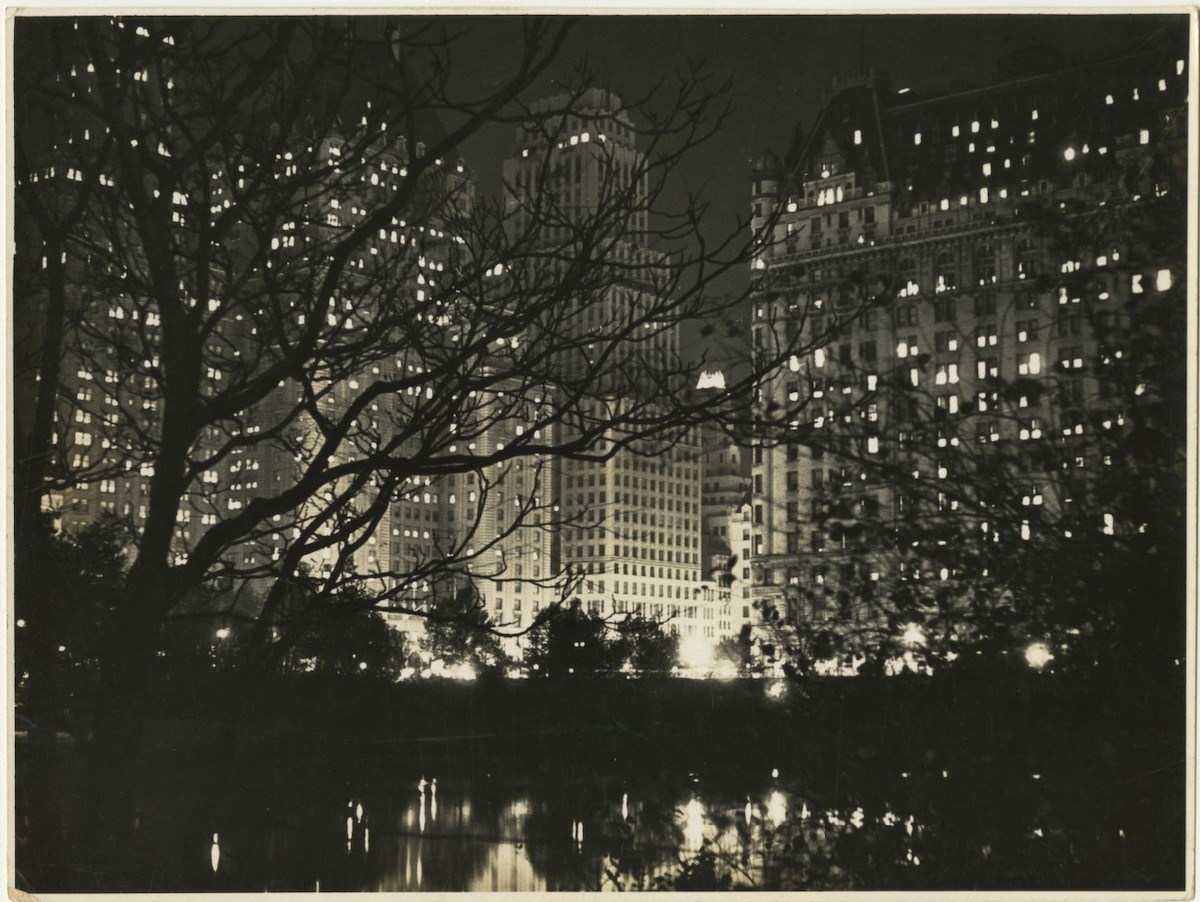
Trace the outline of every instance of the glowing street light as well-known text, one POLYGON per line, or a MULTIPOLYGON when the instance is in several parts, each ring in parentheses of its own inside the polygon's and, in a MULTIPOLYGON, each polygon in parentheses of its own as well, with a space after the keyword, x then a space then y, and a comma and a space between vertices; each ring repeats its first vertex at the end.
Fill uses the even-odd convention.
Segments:
POLYGON ((1036 670, 1042 670, 1054 657, 1049 647, 1046 643, 1038 641, 1031 644, 1025 649, 1024 656, 1027 664, 1036 670))
POLYGON ((774 790, 771 794, 768 800, 767 807, 767 816, 773 825, 777 827, 782 823, 786 815, 786 804, 783 796, 778 790, 774 790))
POLYGON ((697 635, 688 637, 680 644, 679 653, 680 660, 686 669, 705 670, 712 666, 713 658, 713 647, 712 642, 702 636, 697 635))

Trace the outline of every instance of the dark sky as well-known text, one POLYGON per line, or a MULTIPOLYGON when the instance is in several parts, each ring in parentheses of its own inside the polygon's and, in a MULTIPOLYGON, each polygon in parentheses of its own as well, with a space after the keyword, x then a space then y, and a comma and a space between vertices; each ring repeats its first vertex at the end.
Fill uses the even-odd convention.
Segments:
MULTIPOLYGON (((588 16, 580 22, 537 96, 551 92, 554 79, 567 79, 585 58, 606 86, 628 98, 642 93, 690 59, 706 61, 718 81, 728 77, 736 111, 727 128, 712 138, 702 153, 697 153, 683 172, 691 189, 702 188, 712 207, 704 228, 711 235, 727 234, 749 210, 749 184, 753 161, 768 147, 784 157, 798 122, 809 129, 834 76, 872 69, 888 72, 896 88, 938 91, 990 81, 1000 58, 1014 51, 1040 45, 1056 48, 1064 62, 1081 61, 1153 41, 1162 28, 1186 29, 1186 16, 1136 15, 795 15, 749 16, 708 14, 664 16, 588 16)), ((469 30, 459 76, 481 87, 496 84, 510 68, 518 43, 518 21, 512 17, 486 16, 453 20, 469 30)), ((498 189, 500 161, 508 154, 513 130, 506 128, 483 133, 462 149, 484 192, 498 189)), ((742 271, 716 284, 715 293, 739 293, 746 285, 747 273, 742 271)))
MULTIPOLYGON (((995 70, 997 59, 1014 50, 1040 44, 1061 49, 1064 60, 1085 59, 1152 38, 1168 17, 1115 15, 941 15, 589 16, 579 23, 541 93, 549 93, 552 79, 568 78, 574 66, 585 58, 609 88, 629 98, 644 91, 689 59, 706 60, 716 77, 730 77, 736 113, 728 128, 715 137, 686 173, 693 185, 706 185, 719 216, 731 219, 749 208, 749 177, 752 163, 767 147, 784 156, 798 121, 809 127, 834 76, 871 68, 889 72, 896 87, 927 88, 986 82, 995 70)), ((493 85, 510 66, 517 44, 517 21, 500 15, 457 19, 470 29, 470 53, 460 73, 471 81, 493 85)), ((499 162, 509 151, 510 129, 482 136, 464 147, 464 154, 486 189, 497 183, 499 162)), ((1176 27, 1186 27, 1185 17, 1173 16, 1176 27)))

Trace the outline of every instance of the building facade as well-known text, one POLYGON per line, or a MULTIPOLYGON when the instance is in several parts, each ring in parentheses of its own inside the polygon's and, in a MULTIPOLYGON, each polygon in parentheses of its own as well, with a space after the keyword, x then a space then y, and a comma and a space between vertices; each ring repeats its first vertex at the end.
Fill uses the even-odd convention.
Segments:
MULTIPOLYGON (((567 250, 583 238, 604 243, 607 262, 622 275, 596 295, 571 299, 564 333, 583 342, 591 334, 602 344, 615 341, 626 348, 625 364, 602 373, 588 392, 602 417, 615 420, 638 404, 654 405, 654 399, 636 397, 637 383, 629 377, 639 363, 648 370, 679 352, 676 328, 651 329, 648 337, 612 338, 654 302, 656 256, 644 246, 649 214, 644 204, 645 162, 637 147, 637 129, 617 96, 599 89, 590 89, 575 97, 553 96, 533 105, 534 121, 519 129, 512 156, 503 164, 510 229, 535 229, 547 247, 567 250), (602 222, 600 234, 590 230, 597 218, 602 222), (622 211, 614 222, 612 210, 622 211)), ((562 525, 556 534, 555 566, 575 583, 574 595, 586 611, 605 616, 638 616, 663 620, 685 617, 703 602, 701 542, 701 466, 699 438, 689 433, 669 442, 635 438, 613 431, 587 459, 566 457, 556 463, 556 503, 562 525)), ((584 346, 584 355, 561 362, 566 372, 585 371, 591 346, 584 346)), ((571 425, 564 424, 564 441, 569 441, 571 425)), ((550 265, 567 266, 568 259, 550 265)))
POLYGON ((919 96, 874 73, 837 84, 810 130, 783 161, 768 152, 755 167, 752 204, 755 227, 771 229, 771 239, 754 267, 753 343, 772 352, 798 341, 805 349, 768 380, 757 402, 762 426, 753 455, 750 543, 754 601, 775 629, 761 639, 768 649, 798 632, 837 634, 848 657, 925 642, 921 629, 903 627, 903 611, 924 612, 929 627, 957 639, 968 629, 933 617, 1003 578, 988 572, 986 553, 957 554, 967 542, 1036 541, 1039 529, 1112 531, 1111 515, 1087 508, 1087 490, 1113 463, 1103 443, 1126 422, 1105 374, 1136 336, 1139 296, 1161 295, 1186 275, 1155 259, 1153 243, 1122 226, 1122 217, 1163 200, 1186 143, 1186 53, 1158 50, 1074 68, 1035 69, 979 88, 919 96))

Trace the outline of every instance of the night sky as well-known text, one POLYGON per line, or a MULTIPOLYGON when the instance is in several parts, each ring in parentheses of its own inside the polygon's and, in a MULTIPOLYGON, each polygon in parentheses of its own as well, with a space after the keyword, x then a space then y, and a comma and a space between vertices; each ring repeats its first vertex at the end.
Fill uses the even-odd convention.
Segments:
MULTIPOLYGON (((1074 15, 726 15, 708 14, 659 16, 589 16, 580 21, 555 66, 532 96, 551 93, 556 80, 569 79, 575 66, 585 58, 605 86, 629 99, 645 92, 689 59, 705 61, 718 82, 730 77, 735 113, 727 128, 715 136, 684 170, 690 190, 700 190, 712 203, 706 230, 723 235, 748 216, 751 164, 769 147, 783 158, 799 123, 809 129, 835 76, 873 69, 889 73, 896 88, 909 87, 915 93, 986 83, 993 78, 999 58, 1014 51, 1042 45, 1057 49, 1065 62, 1081 61, 1144 45, 1164 27, 1187 27, 1184 16, 1074 15)), ((500 83, 519 44, 518 22, 507 16, 477 16, 446 20, 467 29, 463 44, 470 52, 454 58, 462 84, 480 89, 500 83)), ((462 152, 486 193, 498 190, 500 162, 510 151, 512 128, 490 129, 465 145, 462 152)), ((744 271, 715 285, 716 292, 738 293, 747 285, 744 271)))

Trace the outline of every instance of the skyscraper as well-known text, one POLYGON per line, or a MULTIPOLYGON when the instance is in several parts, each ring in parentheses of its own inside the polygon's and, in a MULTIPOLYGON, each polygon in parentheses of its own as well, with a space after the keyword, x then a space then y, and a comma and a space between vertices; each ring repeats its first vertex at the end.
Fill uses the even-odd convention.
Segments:
MULTIPOLYGON (((581 342, 596 334, 599 347, 607 347, 661 286, 654 281, 658 258, 647 246, 649 214, 644 197, 645 162, 637 147, 635 124, 614 93, 589 88, 575 96, 552 96, 532 106, 532 121, 518 130, 513 155, 503 164, 510 229, 534 229, 551 253, 550 267, 567 271, 575 253, 598 253, 621 275, 594 293, 570 299, 567 331, 581 342)), ((630 438, 614 428, 596 454, 561 459, 556 465, 556 500, 563 525, 556 534, 555 565, 578 581, 575 595, 588 611, 604 615, 634 615, 663 620, 683 616, 701 600, 700 493, 701 464, 697 439, 689 433, 664 441, 630 438)), ((588 392, 599 417, 626 411, 633 405, 658 403, 651 393, 662 388, 650 372, 662 359, 677 355, 678 335, 674 327, 653 328, 644 323, 644 334, 629 334, 615 344, 629 355, 626 367, 614 368, 588 392), (638 363, 647 369, 644 385, 636 380, 638 363)), ((561 361, 565 369, 583 372, 589 363, 590 346, 584 343, 580 357, 561 361)))

